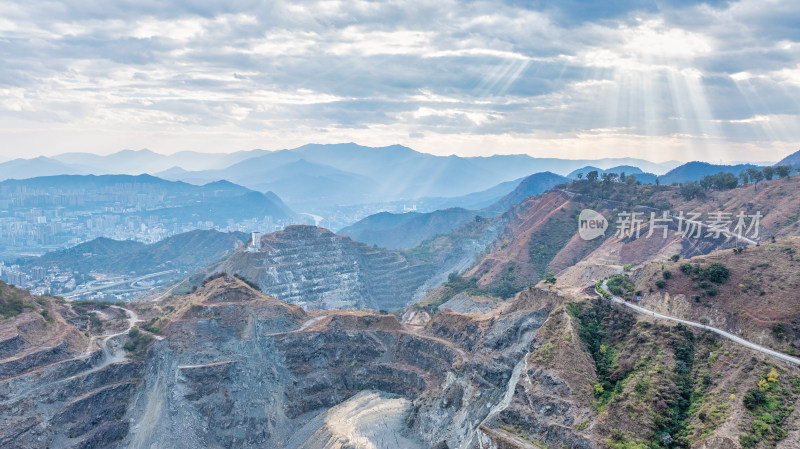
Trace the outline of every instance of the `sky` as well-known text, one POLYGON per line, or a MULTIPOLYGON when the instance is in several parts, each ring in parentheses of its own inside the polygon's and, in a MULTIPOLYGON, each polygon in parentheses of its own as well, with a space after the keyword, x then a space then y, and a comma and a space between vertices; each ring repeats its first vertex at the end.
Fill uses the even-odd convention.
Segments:
POLYGON ((162 153, 192 150, 207 152, 291 148, 307 143, 355 142, 372 146, 402 144, 423 152, 467 156, 516 153, 562 158, 638 157, 651 160, 776 161, 800 147, 800 2, 793 0, 691 1, 604 0, 392 1, 119 0, 30 1, 0 0, 0 158, 30 157, 76 151, 106 154, 125 149, 147 148, 162 153))

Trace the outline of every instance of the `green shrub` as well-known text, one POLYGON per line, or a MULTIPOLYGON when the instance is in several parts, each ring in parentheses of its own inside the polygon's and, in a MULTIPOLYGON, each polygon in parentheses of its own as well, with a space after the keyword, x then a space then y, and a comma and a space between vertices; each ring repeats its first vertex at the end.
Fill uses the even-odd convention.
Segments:
POLYGON ((234 277, 240 280, 247 285, 253 289, 260 292, 261 290, 260 286, 254 282, 244 276, 237 273, 238 274, 234 274, 234 277))
POLYGON ((754 410, 764 404, 765 404, 767 399, 765 393, 758 388, 752 388, 747 391, 743 399, 743 403, 748 410, 754 410))
POLYGON ((772 331, 775 337, 779 339, 783 339, 786 335, 786 331, 787 331, 785 323, 780 322, 775 324, 772 327, 772 331))
POLYGON ((655 280, 655 285, 660 289, 664 289, 667 285, 666 281, 662 280, 664 279, 660 279, 656 281, 655 280))
POLYGON ((615 295, 620 296, 625 296, 635 291, 635 286, 628 275, 622 275, 616 274, 611 276, 607 282, 607 286, 609 291, 615 295))
POLYGON ((14 290, 8 290, 1 288, 6 285, 0 285, 0 314, 5 318, 11 318, 21 313, 26 309, 32 309, 33 305, 24 301, 20 296, 19 292, 14 290))
POLYGON ((672 275, 671 271, 667 270, 666 270, 662 272, 662 275, 665 280, 669 280, 672 276, 672 275))
POLYGON ((141 325, 141 328, 148 332, 158 335, 160 335, 162 330, 161 329, 157 324, 158 318, 154 318, 152 319, 146 323, 141 325))
POLYGON ((148 345, 154 338, 149 335, 141 332, 137 327, 134 327, 129 330, 126 343, 122 346, 126 351, 130 352, 133 357, 142 357, 148 345))
POLYGON ((715 283, 720 284, 725 283, 729 279, 730 273, 728 268, 723 265, 719 263, 713 263, 703 270, 703 277, 715 283))

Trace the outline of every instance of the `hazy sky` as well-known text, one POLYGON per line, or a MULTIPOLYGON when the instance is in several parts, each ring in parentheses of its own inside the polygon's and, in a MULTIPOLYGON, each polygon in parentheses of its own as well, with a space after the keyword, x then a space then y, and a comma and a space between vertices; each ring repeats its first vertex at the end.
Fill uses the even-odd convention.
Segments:
POLYGON ((800 7, 798 0, 690 1, 584 0, 483 2, 423 1, 324 1, 88 0, 60 1, 0 0, 0 156, 7 158, 76 151, 110 153, 126 148, 148 148, 165 154, 181 150, 224 151, 294 147, 308 142, 327 143, 348 141, 377 146, 398 143, 435 154, 525 153, 541 156, 580 157, 633 156, 656 160, 776 160, 800 147, 800 7))

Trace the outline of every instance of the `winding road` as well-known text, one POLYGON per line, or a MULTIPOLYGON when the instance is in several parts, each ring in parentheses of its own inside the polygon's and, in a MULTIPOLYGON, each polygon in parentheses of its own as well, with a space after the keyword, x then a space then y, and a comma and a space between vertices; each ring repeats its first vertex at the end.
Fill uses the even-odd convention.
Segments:
MULTIPOLYGON (((144 321, 138 318, 137 313, 129 309, 120 306, 112 305, 109 307, 118 309, 124 311, 128 317, 128 327, 126 330, 114 334, 106 335, 92 336, 86 350, 82 355, 83 357, 87 357, 91 354, 94 341, 99 338, 103 338, 101 348, 104 354, 104 361, 102 366, 107 366, 107 365, 124 359, 124 356, 120 357, 115 354, 117 353, 112 353, 108 345, 109 340, 122 335, 128 334, 131 329, 139 322, 144 321)), ((164 337, 146 332, 158 340, 163 340, 164 337)))
POLYGON ((115 278, 109 283, 103 283, 108 280, 97 280, 91 281, 85 285, 78 288, 63 298, 71 300, 79 297, 87 293, 105 290, 123 285, 129 285, 135 290, 142 290, 147 288, 141 287, 133 287, 137 282, 148 279, 165 275, 177 271, 175 270, 168 270, 145 275, 130 279, 123 279, 115 278))
MULTIPOLYGON (((800 366, 800 359, 756 344, 725 331, 700 323, 686 320, 658 313, 642 307, 627 302, 621 298, 611 295, 611 301, 615 303, 621 304, 639 313, 657 318, 678 322, 688 326, 697 328, 713 332, 734 342, 741 345, 754 350, 774 357, 794 365, 800 366)), ((603 289, 608 293, 607 281, 603 281, 603 289)), ((600 293, 595 289, 599 295, 600 293)))
MULTIPOLYGON (((32 388, 26 389, 5 400, 0 401, 0 405, 6 406, 15 402, 27 396, 36 391, 46 388, 52 388, 56 385, 72 380, 80 376, 84 376, 102 369, 113 363, 118 363, 125 359, 124 351, 117 351, 111 348, 108 343, 113 338, 126 334, 134 327, 136 323, 142 321, 134 311, 118 306, 111 305, 111 307, 123 310, 128 316, 128 328, 124 331, 108 335, 100 335, 91 337, 86 351, 73 359, 65 359, 54 363, 62 363, 66 361, 81 359, 85 361, 92 355, 92 346, 97 338, 103 338, 100 349, 104 352, 102 361, 89 369, 83 370, 68 377, 63 378, 50 383, 45 383, 32 388)), ((30 373, 23 373, 16 377, 28 375, 30 373)), ((14 377, 4 379, 5 383, 14 377)), ((164 337, 154 336, 158 339, 162 339, 164 337)))

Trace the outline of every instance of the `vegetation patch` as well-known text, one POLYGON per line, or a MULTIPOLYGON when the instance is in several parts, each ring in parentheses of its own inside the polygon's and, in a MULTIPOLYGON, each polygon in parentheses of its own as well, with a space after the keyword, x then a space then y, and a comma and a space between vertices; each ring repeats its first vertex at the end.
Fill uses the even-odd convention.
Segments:
POLYGON ((672 328, 670 343, 675 354, 675 364, 673 369, 675 380, 676 394, 666 403, 667 407, 664 411, 655 421, 657 428, 655 434, 662 447, 670 448, 689 447, 689 437, 686 425, 693 403, 702 395, 702 391, 695 395, 693 368, 696 350, 696 337, 684 324, 679 324, 672 328))
POLYGON ((609 278, 606 285, 611 293, 617 296, 625 298, 631 298, 636 292, 635 287, 628 274, 620 275, 622 274, 615 274, 609 278))
POLYGON ((784 427, 787 419, 794 410, 793 404, 797 399, 800 381, 798 377, 787 379, 785 374, 772 365, 763 374, 757 385, 748 389, 743 398, 743 403, 748 413, 753 420, 751 424, 744 429, 740 436, 740 444, 745 448, 757 447, 763 441, 763 447, 775 447, 778 442, 786 438, 788 432, 784 427))
POLYGON ((150 342, 153 341, 153 337, 140 331, 138 327, 134 327, 129 330, 126 343, 124 344, 123 348, 130 353, 132 357, 140 358, 140 357, 144 356, 146 349, 150 342))
POLYGON ((568 312, 579 322, 579 335, 593 359, 598 380, 594 387, 594 392, 596 399, 595 406, 600 409, 607 404, 614 396, 620 392, 629 374, 618 369, 617 358, 617 351, 609 335, 613 333, 627 334, 633 326, 635 319, 629 314, 615 313, 611 305, 602 299, 596 298, 590 303, 570 303, 567 307, 568 312))
POLYGON ((151 334, 161 335, 162 331, 158 316, 141 325, 141 328, 148 332, 153 333, 151 334))
POLYGON ((261 290, 260 286, 256 283, 252 281, 244 276, 237 273, 238 274, 234 274, 234 277, 238 279, 253 289, 260 292, 261 290))
POLYGON ((544 225, 541 230, 531 237, 529 244, 529 261, 537 276, 537 281, 543 278, 548 271, 549 265, 555 257, 567 244, 574 235, 577 221, 573 222, 560 218, 551 218, 544 225))
POLYGON ((719 291, 717 285, 726 283, 730 277, 730 270, 724 265, 716 262, 707 265, 684 263, 679 266, 680 271, 691 278, 693 282, 692 286, 695 290, 699 289, 703 290, 700 296, 708 296, 713 297, 718 295, 719 291))
POLYGON ((23 300, 23 299, 18 291, 3 288, 0 292, 0 314, 4 318, 12 318, 26 310, 32 310, 35 306, 31 303, 23 300))

